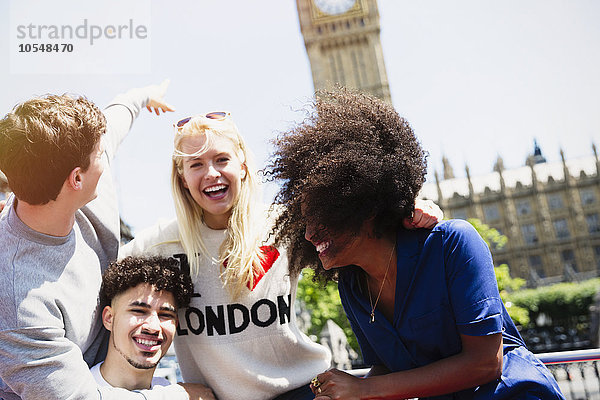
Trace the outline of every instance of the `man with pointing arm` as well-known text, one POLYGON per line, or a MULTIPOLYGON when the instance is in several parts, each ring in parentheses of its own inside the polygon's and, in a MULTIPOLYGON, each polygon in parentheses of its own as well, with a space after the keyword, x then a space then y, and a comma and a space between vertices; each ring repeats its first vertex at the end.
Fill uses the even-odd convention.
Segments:
POLYGON ((0 121, 0 168, 6 176, 13 192, 0 216, 0 353, 0 400, 56 399, 212 399, 212 393, 201 385, 172 386, 137 392, 107 387, 99 388, 88 368, 104 358, 107 335, 102 329, 97 296, 101 282, 101 274, 110 262, 116 259, 119 243, 119 219, 117 203, 108 164, 143 106, 158 113, 173 109, 161 99, 168 85, 164 84, 131 90, 115 98, 103 113, 88 99, 53 95, 32 99, 18 105, 0 121))

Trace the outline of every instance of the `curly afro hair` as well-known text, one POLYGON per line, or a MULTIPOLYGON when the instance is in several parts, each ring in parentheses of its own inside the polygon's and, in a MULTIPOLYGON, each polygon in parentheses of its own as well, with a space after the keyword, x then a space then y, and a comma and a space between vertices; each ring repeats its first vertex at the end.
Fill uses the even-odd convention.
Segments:
POLYGON ((100 304, 102 308, 111 304, 113 298, 121 293, 142 283, 147 283, 153 286, 159 291, 165 290, 173 294, 178 308, 187 306, 193 293, 193 285, 190 276, 180 270, 179 262, 173 258, 155 257, 134 257, 130 256, 111 264, 104 273, 100 293, 100 304))
POLYGON ((314 246, 303 238, 307 222, 331 233, 356 234, 367 220, 372 219, 376 235, 390 234, 401 228, 401 221, 413 211, 415 199, 425 180, 426 168, 426 156, 407 121, 400 117, 392 106, 372 96, 339 87, 336 91, 320 91, 312 105, 314 109, 303 122, 288 132, 282 134, 274 141, 275 151, 271 161, 265 170, 265 176, 282 183, 274 202, 283 208, 276 221, 273 234, 278 242, 287 245, 291 254, 290 270, 296 272, 305 267, 314 267, 317 276, 335 280, 336 270, 326 271, 322 268, 314 246))

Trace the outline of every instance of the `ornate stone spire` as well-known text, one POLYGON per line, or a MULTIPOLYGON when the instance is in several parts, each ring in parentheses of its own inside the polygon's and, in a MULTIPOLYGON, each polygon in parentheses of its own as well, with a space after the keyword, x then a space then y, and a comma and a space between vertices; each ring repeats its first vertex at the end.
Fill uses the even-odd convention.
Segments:
POLYGON ((471 198, 475 197, 474 196, 474 190, 471 179, 470 172, 468 165, 465 165, 465 170, 468 182, 469 193, 471 198))
POLYGON ((455 177, 452 166, 451 166, 447 157, 443 155, 442 159, 443 167, 443 174, 444 180, 450 179, 454 179, 455 177))
POLYGON ((503 160, 501 156, 499 154, 498 157, 493 169, 494 169, 494 171, 498 172, 499 176, 501 191, 503 193, 505 192, 506 188, 505 182, 503 174, 504 168, 503 160))
POLYGON ((438 197, 438 201, 440 204, 443 200, 443 195, 440 184, 439 175, 436 169, 434 172, 434 176, 435 178, 437 191, 438 197))

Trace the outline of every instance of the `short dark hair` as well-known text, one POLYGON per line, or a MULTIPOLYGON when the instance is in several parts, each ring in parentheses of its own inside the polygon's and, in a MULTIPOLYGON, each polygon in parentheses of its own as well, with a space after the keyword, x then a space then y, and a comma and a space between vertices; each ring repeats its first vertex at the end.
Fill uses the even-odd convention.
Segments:
POLYGON ((290 269, 297 271, 306 266, 315 267, 316 273, 329 278, 335 278, 335 270, 325 271, 320 265, 314 246, 304 239, 304 231, 307 223, 337 233, 356 234, 367 220, 372 219, 376 235, 394 233, 401 225, 401 221, 413 211, 415 199, 425 180, 426 168, 426 156, 407 121, 400 117, 391 105, 369 95, 342 88, 336 90, 319 92, 313 105, 314 109, 303 122, 288 132, 281 134, 274 142, 276 151, 265 171, 266 176, 282 182, 274 203, 284 206, 274 225, 276 239, 289 247, 291 255, 290 269))
POLYGON ((44 204, 56 199, 70 172, 76 167, 80 167, 85 171, 89 167, 91 154, 106 129, 105 117, 95 104, 83 97, 72 97, 68 95, 49 95, 26 101, 18 105, 0 121, 0 168, 6 176, 10 187, 18 199, 34 205, 44 204))
POLYGON ((172 293, 178 308, 188 306, 193 290, 193 285, 189 274, 182 272, 176 259, 156 256, 152 257, 134 257, 130 256, 112 263, 104 273, 100 293, 100 304, 102 308, 111 305, 113 298, 121 293, 142 283, 147 283, 153 286, 159 291, 167 291, 172 293))

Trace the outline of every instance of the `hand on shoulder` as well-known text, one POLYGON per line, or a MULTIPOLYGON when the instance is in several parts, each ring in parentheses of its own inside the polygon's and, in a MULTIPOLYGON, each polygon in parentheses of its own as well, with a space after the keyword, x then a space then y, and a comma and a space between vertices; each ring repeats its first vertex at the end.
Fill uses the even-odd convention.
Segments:
POLYGON ((443 213, 440 207, 431 200, 416 199, 415 202, 414 212, 412 218, 405 218, 403 221, 403 226, 407 229, 412 229, 423 228, 430 229, 432 228, 443 219, 443 213))

